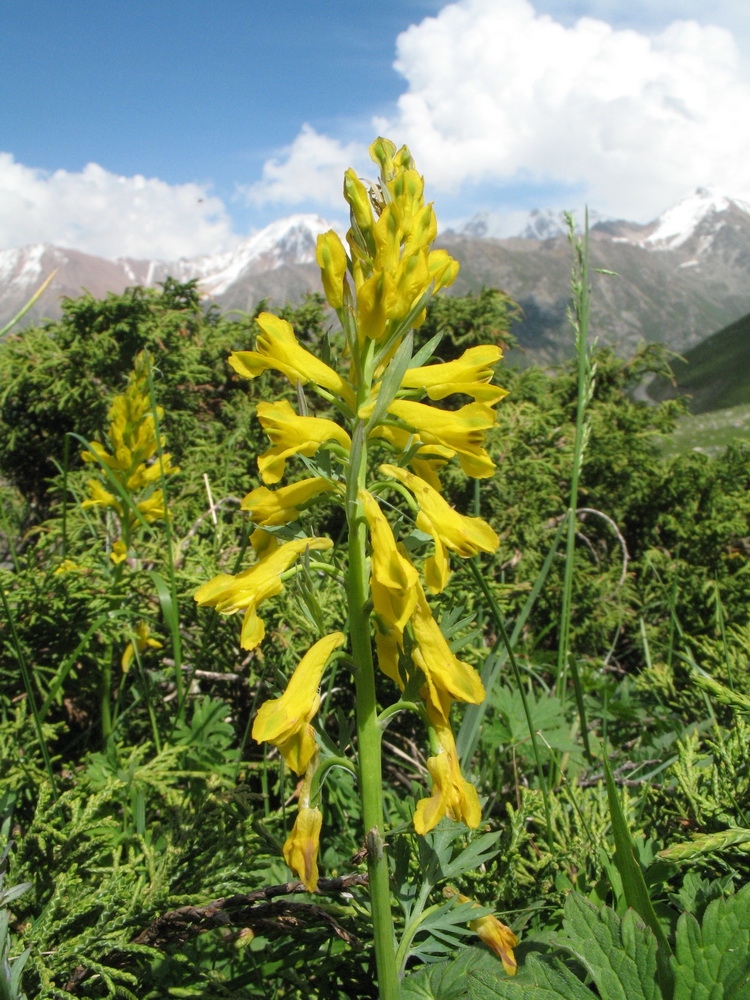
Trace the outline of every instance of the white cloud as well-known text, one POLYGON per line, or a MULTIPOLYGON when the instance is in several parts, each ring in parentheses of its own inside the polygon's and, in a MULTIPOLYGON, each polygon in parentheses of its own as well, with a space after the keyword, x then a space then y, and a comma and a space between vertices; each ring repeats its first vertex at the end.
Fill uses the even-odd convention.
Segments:
POLYGON ((655 35, 616 29, 602 21, 584 17, 567 28, 548 15, 538 15, 528 0, 460 0, 403 32, 398 38, 396 67, 408 83, 392 118, 375 122, 377 130, 409 145, 432 190, 456 191, 467 182, 499 184, 523 180, 581 186, 590 205, 601 211, 647 220, 700 184, 709 184, 746 197, 750 194, 745 166, 750 160, 750 88, 742 81, 737 48, 728 30, 677 20, 655 35))
POLYGON ((140 176, 126 177, 111 173, 94 163, 88 163, 80 173, 61 170, 48 172, 17 163, 9 153, 0 153, 0 249, 38 242, 73 248, 104 257, 128 256, 136 258, 175 260, 180 257, 225 250, 237 242, 223 203, 218 197, 210 196, 205 186, 193 183, 170 185, 158 179, 140 176))
POLYGON ((367 155, 357 143, 343 143, 321 134, 305 123, 291 145, 283 149, 279 158, 270 159, 264 164, 261 181, 238 189, 248 203, 259 206, 269 204, 293 205, 311 201, 323 206, 341 208, 344 171, 349 167, 364 164, 367 155))

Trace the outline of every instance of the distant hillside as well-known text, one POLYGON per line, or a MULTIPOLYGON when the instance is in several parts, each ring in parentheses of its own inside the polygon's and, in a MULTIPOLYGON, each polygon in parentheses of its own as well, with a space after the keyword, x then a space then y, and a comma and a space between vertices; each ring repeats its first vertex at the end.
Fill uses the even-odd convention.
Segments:
POLYGON ((648 394, 654 401, 672 397, 677 393, 691 396, 689 407, 693 415, 750 403, 750 314, 742 318, 710 336, 684 354, 684 360, 676 359, 672 365, 677 384, 677 389, 664 379, 656 379, 648 386, 648 394))
MULTIPOLYGON (((661 342, 679 353, 690 349, 708 335, 750 313, 750 204, 702 188, 647 225, 619 220, 598 220, 590 228, 590 255, 592 287, 591 334, 600 344, 612 346, 623 358, 631 355, 642 341, 661 342)), ((61 295, 75 297, 85 288, 96 297, 140 284, 151 286, 171 276, 180 281, 196 279, 206 300, 226 310, 252 311, 262 298, 277 306, 299 302, 307 291, 320 290, 320 273, 315 261, 316 236, 335 225, 318 216, 294 215, 270 224, 224 254, 173 261, 104 260, 72 250, 43 244, 0 251, 0 327, 17 312, 53 270, 56 278, 25 319, 25 324, 59 316, 61 295)), ((550 213, 537 213, 519 237, 494 238, 490 218, 475 219, 459 231, 440 232, 437 245, 447 249, 461 262, 461 271, 449 294, 461 295, 488 287, 500 288, 522 307, 523 317, 513 331, 521 348, 509 358, 513 364, 554 363, 572 355, 572 335, 566 312, 570 297, 571 248, 559 220, 550 213)))

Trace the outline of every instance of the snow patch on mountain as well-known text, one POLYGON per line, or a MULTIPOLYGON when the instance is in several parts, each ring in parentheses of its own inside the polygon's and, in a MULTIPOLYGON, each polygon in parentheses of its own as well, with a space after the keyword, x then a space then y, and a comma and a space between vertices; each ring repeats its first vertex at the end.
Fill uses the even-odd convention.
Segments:
POLYGON ((656 220, 653 230, 642 243, 648 248, 673 250, 680 247, 697 234, 707 220, 711 220, 710 231, 701 233, 702 237, 698 252, 704 251, 710 244, 714 235, 726 224, 725 220, 711 218, 727 213, 733 206, 750 216, 750 204, 707 187, 700 187, 690 196, 668 210, 656 220))

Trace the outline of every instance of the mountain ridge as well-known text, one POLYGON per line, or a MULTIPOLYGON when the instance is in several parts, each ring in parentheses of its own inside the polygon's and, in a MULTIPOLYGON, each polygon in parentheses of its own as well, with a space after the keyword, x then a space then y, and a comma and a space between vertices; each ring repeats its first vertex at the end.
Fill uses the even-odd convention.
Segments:
MULTIPOLYGON (((590 216, 590 251, 593 283, 592 328, 600 340, 626 355, 642 340, 660 340, 679 352, 750 312, 750 205, 710 188, 701 188, 648 224, 590 216), (597 269, 616 272, 616 278, 595 273, 597 269)), ((208 299, 224 309, 252 310, 261 298, 279 305, 300 300, 306 292, 320 290, 320 275, 315 260, 316 235, 332 228, 344 236, 339 225, 316 215, 296 214, 277 220, 222 254, 180 259, 172 262, 98 258, 80 251, 40 244, 0 251, 0 326, 18 311, 52 270, 58 270, 49 288, 27 316, 26 323, 59 316, 61 296, 75 297, 85 289, 97 298, 136 284, 154 285, 170 276, 181 281, 196 279, 208 299)), ((459 277, 449 293, 464 294, 498 286, 521 305, 525 316, 515 331, 527 360, 555 361, 569 354, 570 333, 567 318, 571 256, 564 215, 534 210, 516 236, 499 238, 488 235, 492 228, 476 216, 459 231, 447 229, 436 240, 461 262, 459 277)))

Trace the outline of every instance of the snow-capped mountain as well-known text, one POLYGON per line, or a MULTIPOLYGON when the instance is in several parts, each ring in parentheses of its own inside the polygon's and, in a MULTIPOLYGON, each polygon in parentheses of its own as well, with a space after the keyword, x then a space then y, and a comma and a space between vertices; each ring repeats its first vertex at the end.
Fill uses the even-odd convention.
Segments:
MULTIPOLYGON (((703 187, 647 225, 589 215, 593 293, 592 320, 599 340, 626 354, 641 340, 661 340, 678 352, 750 312, 750 204, 703 187), (596 269, 615 272, 616 277, 598 275, 596 269)), ((76 251, 42 244, 0 251, 0 328, 15 314, 54 269, 55 279, 23 323, 60 316, 61 296, 77 297, 84 288, 97 298, 136 285, 153 285, 171 276, 181 281, 197 279, 207 299, 226 309, 250 311, 265 297, 277 306, 300 300, 307 291, 320 291, 320 273, 314 259, 317 234, 339 226, 316 215, 292 215, 248 236, 229 252, 174 261, 106 260, 76 251)), ((551 361, 569 353, 569 326, 566 316, 569 293, 571 259, 563 213, 539 210, 514 216, 509 230, 508 217, 490 211, 441 233, 437 241, 458 259, 462 267, 451 294, 475 293, 483 287, 500 287, 522 306, 525 315, 514 331, 529 356, 551 361)))

